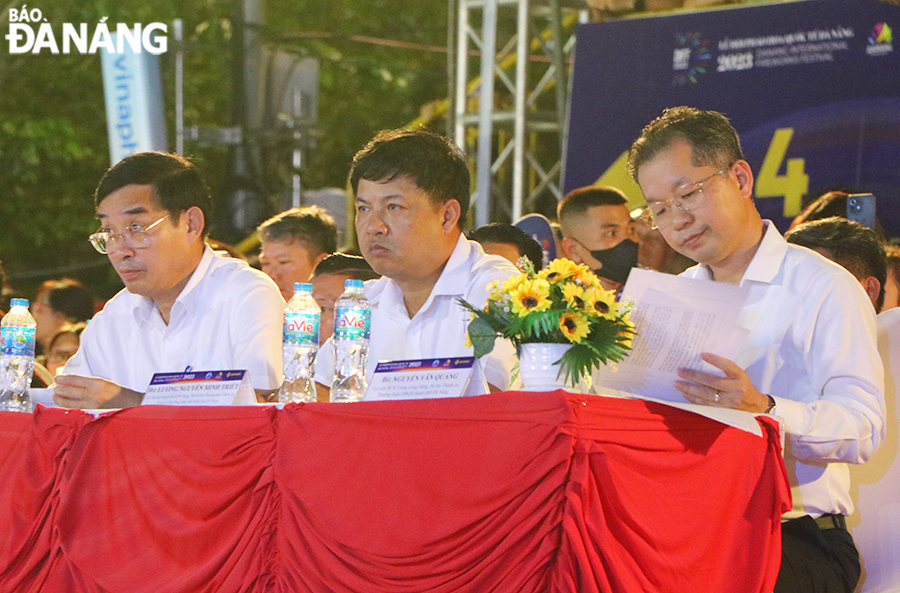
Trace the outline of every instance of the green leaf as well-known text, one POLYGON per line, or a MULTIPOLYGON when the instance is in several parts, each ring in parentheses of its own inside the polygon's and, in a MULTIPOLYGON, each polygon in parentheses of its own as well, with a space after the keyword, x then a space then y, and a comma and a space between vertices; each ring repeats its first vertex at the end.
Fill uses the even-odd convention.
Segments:
POLYGON ((480 358, 493 350, 497 333, 486 320, 480 317, 476 317, 468 326, 468 331, 469 339, 473 345, 475 358, 480 358))

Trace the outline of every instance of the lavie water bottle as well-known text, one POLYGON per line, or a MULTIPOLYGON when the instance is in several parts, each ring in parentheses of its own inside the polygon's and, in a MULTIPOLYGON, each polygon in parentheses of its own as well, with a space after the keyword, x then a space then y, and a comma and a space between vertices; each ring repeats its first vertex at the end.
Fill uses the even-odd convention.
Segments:
POLYGON ((283 342, 283 362, 284 380, 279 393, 279 402, 315 402, 317 397, 314 379, 315 362, 318 351, 320 308, 312 296, 312 285, 307 283, 295 283, 293 296, 286 305, 284 317, 283 342))
POLYGON ((334 339, 334 377, 329 398, 333 402, 353 402, 362 400, 367 389, 366 369, 370 329, 370 305, 363 293, 363 281, 351 279, 345 281, 345 291, 335 304, 334 339))
POLYGON ((11 310, 5 315, 0 323, 0 410, 30 412, 32 408, 28 392, 32 378, 34 362, 36 322, 28 310, 29 301, 25 299, 11 299, 11 310))

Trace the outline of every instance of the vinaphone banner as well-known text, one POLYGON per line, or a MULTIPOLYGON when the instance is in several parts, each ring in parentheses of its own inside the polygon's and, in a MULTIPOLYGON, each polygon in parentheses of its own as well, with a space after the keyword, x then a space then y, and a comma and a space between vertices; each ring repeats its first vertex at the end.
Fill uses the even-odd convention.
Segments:
POLYGON ((836 188, 876 194, 877 213, 889 236, 900 236, 900 41, 894 41, 894 31, 900 32, 900 6, 874 0, 811 0, 586 24, 578 28, 564 187, 566 191, 596 183, 613 185, 627 192, 631 207, 644 204, 639 189, 625 173, 625 156, 644 126, 667 107, 686 105, 723 112, 740 133, 746 157, 755 173, 755 197, 760 212, 783 231, 798 212, 804 195, 836 188))

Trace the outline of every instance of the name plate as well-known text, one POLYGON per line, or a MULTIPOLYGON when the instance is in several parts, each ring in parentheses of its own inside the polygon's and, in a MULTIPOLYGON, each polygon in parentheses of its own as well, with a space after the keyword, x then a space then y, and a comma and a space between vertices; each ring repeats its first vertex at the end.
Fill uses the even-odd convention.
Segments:
POLYGON ((388 361, 378 362, 364 399, 368 401, 379 400, 404 400, 460 397, 466 394, 472 376, 475 363, 475 357, 457 357, 453 358, 388 361))
POLYGON ((203 406, 255 405, 257 402, 254 391, 245 370, 223 370, 219 371, 186 372, 178 373, 155 373, 142 401, 142 405, 203 406))

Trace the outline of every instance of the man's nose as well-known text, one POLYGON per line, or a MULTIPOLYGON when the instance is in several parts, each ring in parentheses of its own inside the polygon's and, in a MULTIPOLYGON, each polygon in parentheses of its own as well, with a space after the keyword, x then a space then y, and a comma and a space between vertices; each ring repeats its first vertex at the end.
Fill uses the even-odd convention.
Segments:
POLYGON ((684 228, 693 222, 693 215, 689 212, 685 210, 679 205, 673 204, 671 208, 672 216, 673 219, 672 224, 673 229, 679 230, 684 228))
POLYGON ((364 229, 365 233, 372 236, 379 236, 387 234, 387 228, 382 217, 376 213, 372 212, 366 219, 364 229))

